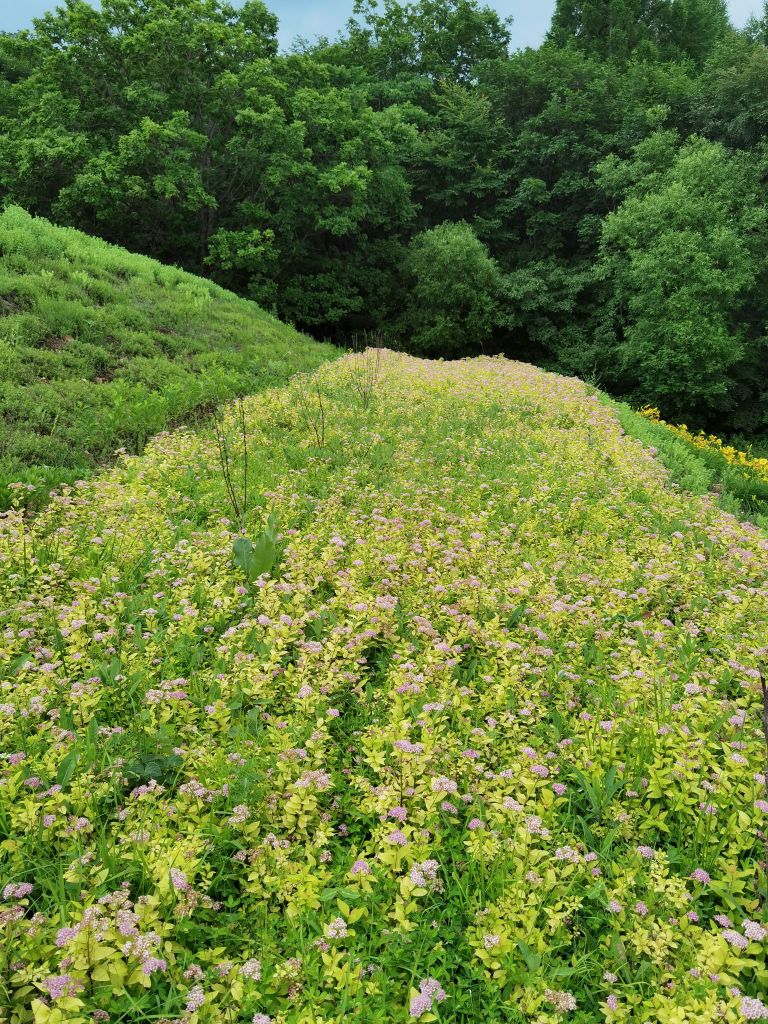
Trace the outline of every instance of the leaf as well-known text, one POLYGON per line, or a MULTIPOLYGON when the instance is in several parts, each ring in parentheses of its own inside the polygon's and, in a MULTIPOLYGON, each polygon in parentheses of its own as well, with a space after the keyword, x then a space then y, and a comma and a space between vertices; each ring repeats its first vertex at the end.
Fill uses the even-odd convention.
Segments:
POLYGON ((533 953, 527 945, 522 940, 518 940, 517 944, 519 949, 529 971, 533 973, 537 970, 540 963, 540 958, 533 953))
POLYGON ((69 783, 74 773, 79 758, 79 754, 77 748, 73 748, 64 758, 61 762, 58 768, 56 778, 57 784, 64 787, 69 783))
POLYGON ((525 601, 519 603, 507 617, 507 625, 509 628, 513 628, 521 622, 525 615, 526 611, 526 604, 525 601))
POLYGON ((247 577, 251 580, 254 562, 253 555, 254 548, 252 543, 249 538, 242 537, 234 541, 233 548, 233 560, 236 565, 241 568, 247 577))
POLYGON ((273 527, 269 526, 262 532, 254 543, 247 537, 238 538, 233 545, 233 559, 235 563, 245 574, 250 581, 255 580, 262 574, 267 572, 273 567, 277 555, 276 536, 273 527))
POLYGON ((253 548, 253 554, 255 562, 255 570, 257 576, 270 570, 275 562, 277 551, 274 533, 270 530, 262 533, 257 540, 253 548))

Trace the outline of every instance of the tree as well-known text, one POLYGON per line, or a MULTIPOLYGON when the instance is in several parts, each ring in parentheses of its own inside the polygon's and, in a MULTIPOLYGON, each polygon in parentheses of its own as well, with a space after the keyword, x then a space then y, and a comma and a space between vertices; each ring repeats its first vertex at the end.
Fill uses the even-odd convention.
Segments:
POLYGON ((691 120, 698 131, 710 138, 724 142, 728 146, 747 150, 757 147, 768 134, 768 37, 766 33, 765 42, 752 40, 744 33, 729 38, 716 47, 698 77, 696 91, 691 100, 691 120))
MULTIPOLYGON (((721 144, 694 137, 681 146, 674 132, 658 132, 636 148, 631 161, 607 160, 599 167, 601 185, 609 195, 623 197, 619 207, 604 219, 599 270, 611 285, 619 351, 636 381, 636 398, 658 406, 669 416, 720 425, 747 398, 739 381, 750 377, 749 367, 762 352, 764 325, 755 324, 749 312, 752 291, 758 284, 766 252, 766 212, 756 167, 748 157, 730 155, 721 144)), ((752 401, 763 401, 752 389, 752 401)))
POLYGON ((549 38, 560 46, 572 45, 602 57, 624 61, 639 53, 653 59, 689 57, 699 62, 709 53, 717 41, 725 36, 729 27, 725 0, 557 0, 549 38))
MULTIPOLYGON (((60 10, 37 21, 30 42, 39 58, 34 71, 20 76, 8 58, 9 79, 0 95, 6 114, 0 130, 0 178, 8 197, 33 211, 198 272, 205 271, 275 309, 280 315, 320 334, 350 331, 384 318, 393 298, 397 268, 413 210, 403 164, 413 136, 397 110, 373 111, 361 86, 333 82, 330 68, 311 56, 277 56, 275 37, 277 21, 259 0, 249 0, 239 9, 218 0, 104 0, 99 11, 80 0, 68 0, 60 10)), ((0 57, 20 51, 0 45, 0 57)))
POLYGON ((745 30, 745 35, 753 41, 761 43, 768 47, 768 0, 764 0, 762 17, 758 18, 756 15, 752 15, 748 21, 745 30))
POLYGON ((495 261, 466 222, 440 224, 414 237, 410 245, 405 263, 406 282, 409 289, 405 313, 400 322, 400 330, 410 350, 427 355, 454 356, 481 349, 490 341, 495 327, 503 321, 501 302, 504 281, 495 261))
POLYGON ((505 56, 510 42, 509 21, 503 21, 492 7, 479 5, 476 0, 420 0, 416 3, 401 3, 396 0, 384 0, 384 8, 380 14, 376 0, 356 0, 353 16, 348 25, 347 46, 353 61, 361 63, 373 77, 382 80, 413 76, 456 82, 469 82, 475 77, 478 66, 484 61, 505 56))

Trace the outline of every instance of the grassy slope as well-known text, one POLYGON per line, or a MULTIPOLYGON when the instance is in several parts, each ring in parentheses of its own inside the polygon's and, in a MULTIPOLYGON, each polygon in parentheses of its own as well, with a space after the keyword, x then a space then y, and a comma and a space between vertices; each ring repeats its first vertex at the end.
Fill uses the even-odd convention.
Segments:
POLYGON ((739 517, 749 520, 768 530, 768 483, 733 466, 716 449, 704 450, 679 437, 664 424, 648 420, 623 403, 617 403, 603 394, 602 399, 614 409, 621 425, 630 435, 650 447, 667 468, 674 483, 693 495, 714 494, 720 507, 739 517))
POLYGON ((283 382, 296 371, 312 369, 335 354, 333 348, 312 342, 249 303, 204 280, 72 230, 55 227, 14 207, 0 214, 0 508, 9 505, 8 482, 21 481, 39 487, 38 501, 53 486, 86 476, 121 447, 136 453, 154 433, 200 416, 222 400, 283 382))
POLYGON ((267 1016, 276 1022, 401 1022, 432 1005, 443 1023, 555 1022, 551 1000, 578 1003, 574 1021, 737 1022, 768 982, 756 918, 766 917, 762 842, 766 810, 756 668, 766 653, 768 542, 763 532, 668 484, 667 473, 640 443, 623 434, 613 412, 578 382, 498 359, 439 365, 392 355, 367 409, 356 391, 353 358, 325 366, 318 373, 326 424, 325 445, 316 444, 317 394, 297 383, 247 401, 252 505, 246 531, 256 540, 271 510, 285 546, 270 575, 251 584, 233 561, 231 516, 210 433, 166 435, 27 523, 13 513, 0 524, 0 748, 10 754, 0 767, 0 878, 34 887, 5 893, 12 931, 0 948, 0 1006, 25 1006, 69 975, 76 995, 64 1019, 79 1024, 104 1007, 115 1022, 176 1018, 205 999, 192 1024, 267 1016), (131 928, 148 937, 125 946, 131 928))

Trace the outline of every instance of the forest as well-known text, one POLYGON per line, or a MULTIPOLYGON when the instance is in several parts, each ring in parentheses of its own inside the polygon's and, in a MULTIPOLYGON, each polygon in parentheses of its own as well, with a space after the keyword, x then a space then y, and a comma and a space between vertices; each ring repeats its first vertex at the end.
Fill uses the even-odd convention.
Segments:
POLYGON ((234 7, 219 0, 104 0, 99 11, 81 0, 68 0, 24 32, 0 34, 0 191, 3 201, 201 275, 250 299, 314 337, 342 344, 370 334, 414 354, 448 358, 499 353, 583 378, 637 405, 653 405, 667 419, 724 434, 757 439, 768 431, 768 216, 768 6, 741 31, 731 26, 723 0, 558 0, 548 37, 538 49, 516 47, 514 25, 474 0, 358 1, 345 31, 335 39, 297 40, 289 53, 278 52, 276 16, 259 0, 234 7))

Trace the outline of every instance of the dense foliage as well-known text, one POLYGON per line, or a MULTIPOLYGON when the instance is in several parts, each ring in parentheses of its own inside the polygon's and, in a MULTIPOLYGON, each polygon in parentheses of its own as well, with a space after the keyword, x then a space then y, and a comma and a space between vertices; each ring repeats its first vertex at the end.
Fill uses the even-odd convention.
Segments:
POLYGON ((613 392, 656 405, 669 419, 753 436, 768 430, 768 226, 765 215, 768 180, 768 13, 738 32, 728 22, 724 0, 558 0, 549 36, 541 48, 514 51, 514 28, 478 0, 358 0, 346 31, 335 40, 300 41, 290 54, 277 54, 275 18, 259 0, 235 8, 220 0, 104 0, 98 12, 82 0, 69 0, 26 33, 0 35, 0 189, 8 199, 41 214, 216 279, 317 336, 343 340, 363 330, 383 330, 420 353, 503 351, 598 380, 613 392), (441 291, 429 254, 457 258, 441 291), (480 277, 477 302, 461 296, 480 277))
MULTIPOLYGON (((501 359, 440 363, 374 354, 327 364, 316 376, 244 401, 250 501, 241 519, 230 506, 216 436, 204 431, 167 434, 81 489, 65 489, 39 516, 0 518, 0 878, 0 1016, 21 1024, 162 1021, 189 1024, 399 1024, 407 1019, 479 1024, 639 1022, 723 1024, 766 1019, 768 925, 764 837, 768 816, 759 673, 766 660, 768 542, 763 531, 675 488, 647 449, 623 432, 610 406, 581 382, 501 359)), ((225 418, 233 493, 243 494, 242 422, 237 406, 225 418)))
POLYGON ((281 383, 298 371, 315 368, 336 351, 295 333, 250 302, 228 293, 215 284, 68 229, 53 226, 14 207, 0 214, 0 510, 18 501, 28 506, 43 502, 50 487, 84 478, 119 448, 135 454, 152 434, 210 412, 220 401, 281 383))

